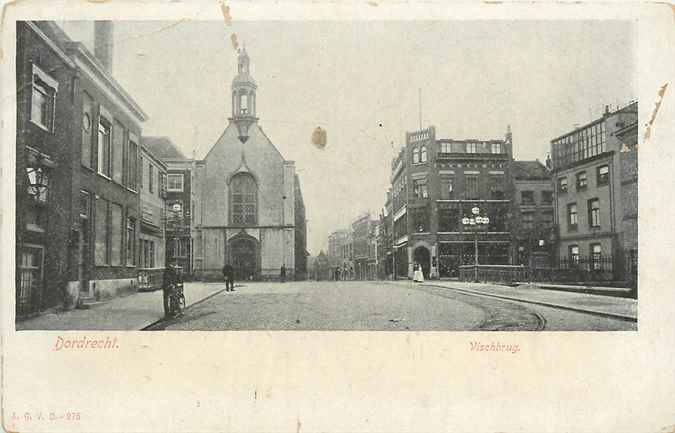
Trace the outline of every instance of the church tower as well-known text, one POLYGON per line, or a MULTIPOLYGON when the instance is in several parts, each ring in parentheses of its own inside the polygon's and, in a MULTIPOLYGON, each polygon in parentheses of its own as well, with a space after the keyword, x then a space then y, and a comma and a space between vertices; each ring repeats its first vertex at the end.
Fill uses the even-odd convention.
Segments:
POLYGON ((250 74, 250 60, 245 48, 239 49, 238 62, 238 73, 232 83, 232 117, 228 119, 230 123, 234 123, 237 128, 239 135, 239 139, 242 143, 246 142, 249 136, 249 127, 259 119, 256 116, 256 93, 257 85, 250 74))

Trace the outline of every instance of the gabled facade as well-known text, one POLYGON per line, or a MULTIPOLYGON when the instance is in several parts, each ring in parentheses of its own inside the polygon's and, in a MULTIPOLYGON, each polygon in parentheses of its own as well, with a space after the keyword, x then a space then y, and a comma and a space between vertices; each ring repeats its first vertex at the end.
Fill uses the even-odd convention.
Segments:
POLYGON ((235 268, 235 278, 239 280, 278 279, 282 265, 286 268, 288 278, 294 277, 296 266, 296 183, 295 162, 285 160, 259 125, 256 115, 256 96, 257 86, 250 74, 248 54, 243 49, 238 56, 238 73, 232 84, 232 115, 228 125, 203 160, 196 164, 196 180, 198 203, 195 212, 195 273, 206 278, 222 278, 221 270, 227 262, 235 268))

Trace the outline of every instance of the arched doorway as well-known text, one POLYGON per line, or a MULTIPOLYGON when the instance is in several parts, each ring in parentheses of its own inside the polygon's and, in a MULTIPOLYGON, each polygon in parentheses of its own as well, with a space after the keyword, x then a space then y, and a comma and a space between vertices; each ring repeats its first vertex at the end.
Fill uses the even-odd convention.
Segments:
POLYGON ((239 237, 230 241, 230 254, 232 266, 235 274, 235 279, 240 281, 252 279, 257 279, 257 245, 254 239, 246 237, 239 237))
POLYGON ((423 273, 425 278, 429 278, 430 266, 430 252, 426 247, 420 246, 414 250, 414 262, 421 265, 423 273))

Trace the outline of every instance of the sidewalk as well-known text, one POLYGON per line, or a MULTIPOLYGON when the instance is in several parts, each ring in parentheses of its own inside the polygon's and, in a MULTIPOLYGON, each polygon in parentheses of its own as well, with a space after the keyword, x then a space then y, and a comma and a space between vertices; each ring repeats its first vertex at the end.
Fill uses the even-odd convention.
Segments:
MULTIPOLYGON (((90 309, 81 310, 77 309, 63 312, 46 314, 16 323, 16 330, 126 330, 139 330, 163 318, 163 305, 162 290, 152 292, 140 292, 113 299, 103 304, 90 309)), ((184 285, 184 292, 186 299, 186 305, 189 306, 225 289, 225 283, 186 283, 184 285)))
POLYGON ((637 300, 633 299, 564 291, 558 290, 549 290, 532 285, 526 286, 513 287, 467 282, 457 283, 438 281, 424 283, 425 284, 461 290, 472 293, 496 296, 502 298, 579 311, 633 321, 637 321, 637 300))

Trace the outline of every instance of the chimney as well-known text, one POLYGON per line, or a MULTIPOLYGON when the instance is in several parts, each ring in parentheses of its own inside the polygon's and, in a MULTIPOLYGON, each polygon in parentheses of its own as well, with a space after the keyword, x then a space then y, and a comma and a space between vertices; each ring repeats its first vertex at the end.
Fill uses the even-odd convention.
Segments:
POLYGON ((109 74, 112 74, 113 58, 113 21, 95 21, 94 28, 94 54, 95 56, 103 66, 105 71, 109 74))

